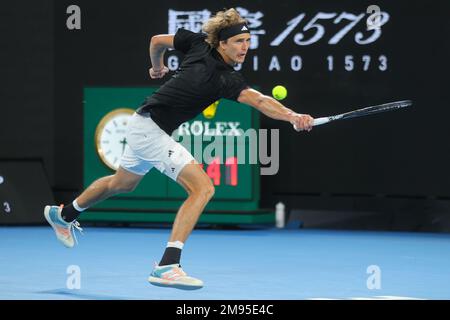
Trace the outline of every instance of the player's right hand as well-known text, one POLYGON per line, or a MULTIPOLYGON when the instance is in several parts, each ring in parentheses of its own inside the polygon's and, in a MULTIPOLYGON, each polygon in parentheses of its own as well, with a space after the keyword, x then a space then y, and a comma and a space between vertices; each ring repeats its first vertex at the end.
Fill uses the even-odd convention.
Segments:
POLYGON ((309 132, 310 130, 311 132, 314 122, 314 118, 312 117, 308 114, 295 114, 291 120, 291 123, 296 131, 301 131, 305 130, 309 132))
POLYGON ((150 68, 149 70, 149 74, 152 79, 158 79, 164 77, 169 71, 169 69, 165 66, 162 67, 164 68, 157 70, 153 69, 155 68, 150 68))

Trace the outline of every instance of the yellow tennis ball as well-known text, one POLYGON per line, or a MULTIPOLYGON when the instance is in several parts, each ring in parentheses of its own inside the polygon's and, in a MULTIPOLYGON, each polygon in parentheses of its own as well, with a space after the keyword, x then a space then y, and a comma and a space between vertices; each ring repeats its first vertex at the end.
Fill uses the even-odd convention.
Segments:
POLYGON ((287 90, 284 86, 278 85, 273 88, 272 93, 273 97, 278 100, 282 100, 286 98, 287 94, 287 90))

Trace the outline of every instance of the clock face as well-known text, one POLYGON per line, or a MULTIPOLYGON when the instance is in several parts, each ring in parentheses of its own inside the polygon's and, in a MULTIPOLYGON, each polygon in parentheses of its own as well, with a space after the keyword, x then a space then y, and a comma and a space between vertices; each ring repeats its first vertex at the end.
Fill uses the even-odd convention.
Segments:
POLYGON ((117 109, 104 116, 97 127, 95 137, 95 141, 97 152, 103 163, 113 170, 117 170, 119 166, 121 157, 124 152, 126 144, 127 144, 126 137, 128 122, 135 110, 123 108, 121 109, 117 109))

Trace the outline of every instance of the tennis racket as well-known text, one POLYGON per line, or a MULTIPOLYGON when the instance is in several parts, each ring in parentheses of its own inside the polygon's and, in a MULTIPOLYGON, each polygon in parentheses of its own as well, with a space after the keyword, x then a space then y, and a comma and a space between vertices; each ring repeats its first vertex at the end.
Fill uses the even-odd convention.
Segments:
POLYGON ((338 114, 333 116, 318 118, 314 119, 314 126, 318 126, 332 121, 348 119, 359 117, 362 117, 383 112, 392 111, 403 108, 408 107, 412 105, 412 100, 404 100, 402 101, 397 101, 359 109, 344 113, 338 114))
POLYGON ((315 118, 314 121, 313 126, 316 126, 328 123, 334 121, 339 120, 350 119, 352 118, 366 116, 384 112, 396 110, 402 108, 408 107, 412 105, 412 100, 402 100, 404 101, 399 101, 378 105, 363 108, 340 114, 326 117, 315 118))

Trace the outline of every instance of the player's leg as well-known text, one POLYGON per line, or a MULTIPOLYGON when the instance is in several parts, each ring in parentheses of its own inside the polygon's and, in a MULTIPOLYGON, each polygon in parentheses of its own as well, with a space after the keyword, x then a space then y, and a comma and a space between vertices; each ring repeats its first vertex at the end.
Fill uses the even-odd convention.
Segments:
POLYGON ((210 179, 197 162, 193 161, 191 163, 184 166, 176 180, 188 193, 188 197, 179 209, 176 216, 168 245, 158 266, 156 266, 149 278, 149 282, 154 285, 168 287, 191 290, 203 287, 203 283, 201 280, 187 276, 185 272, 181 269, 180 263, 181 251, 185 242, 191 233, 201 214, 208 202, 214 194, 214 187, 210 179))
POLYGON ((160 262, 155 268, 149 278, 150 283, 160 286, 172 287, 184 289, 197 289, 203 287, 203 281, 187 276, 181 268, 180 263, 181 252, 185 242, 191 233, 201 213, 214 193, 214 188, 210 179, 188 151, 180 144, 176 142, 170 137, 166 135, 162 135, 158 140, 159 148, 163 150, 161 153, 164 157, 160 158, 161 163, 154 166, 181 185, 186 191, 188 196, 178 211, 173 226, 170 238, 164 253, 160 262))
POLYGON ((188 192, 188 197, 181 206, 178 211, 173 225, 171 234, 168 245, 158 266, 176 264, 180 264, 181 251, 185 242, 191 233, 205 207, 214 194, 214 187, 210 179, 203 170, 198 163, 193 160, 191 163, 186 165, 178 176, 176 181, 188 192))
POLYGON ((99 202, 119 193, 131 192, 139 183, 143 176, 128 171, 120 167, 114 175, 103 177, 94 182, 77 198, 73 202, 67 206, 46 206, 44 210, 45 218, 55 231, 58 240, 63 243, 66 247, 73 247, 75 243, 74 228, 82 230, 76 220, 81 212, 99 202))
POLYGON ((73 229, 78 227, 78 223, 75 219, 79 216, 81 212, 99 202, 119 193, 130 192, 137 186, 143 177, 152 167, 151 163, 142 159, 136 151, 143 145, 147 145, 148 141, 145 138, 145 132, 142 132, 146 126, 141 124, 143 118, 137 115, 133 115, 128 122, 129 129, 126 138, 127 144, 121 159, 120 167, 114 175, 104 177, 99 179, 94 182, 76 199, 72 203, 65 207, 49 206, 45 207, 44 213, 47 220, 55 231, 58 239, 67 247, 71 247, 75 244, 73 229))

